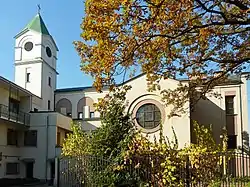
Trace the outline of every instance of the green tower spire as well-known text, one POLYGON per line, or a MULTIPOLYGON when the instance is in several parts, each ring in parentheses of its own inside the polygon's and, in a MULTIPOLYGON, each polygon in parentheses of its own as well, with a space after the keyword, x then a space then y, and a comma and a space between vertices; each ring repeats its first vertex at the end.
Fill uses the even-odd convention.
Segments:
POLYGON ((36 32, 46 35, 50 35, 50 34, 39 12, 27 25, 20 33, 15 36, 15 38, 17 37, 24 32, 28 30, 36 31, 36 32))

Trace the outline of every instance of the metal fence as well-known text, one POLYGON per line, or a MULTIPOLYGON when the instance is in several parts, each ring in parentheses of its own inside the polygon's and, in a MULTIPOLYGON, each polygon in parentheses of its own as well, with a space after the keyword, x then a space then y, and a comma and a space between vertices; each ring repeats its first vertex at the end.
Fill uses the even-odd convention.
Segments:
MULTIPOLYGON (((246 187, 250 186, 250 159, 249 155, 238 153, 224 153, 222 154, 206 154, 200 155, 194 159, 195 155, 186 155, 184 160, 176 166, 174 174, 175 176, 175 184, 181 184, 177 186, 190 187, 246 187)), ((115 166, 115 162, 100 157, 89 155, 85 155, 80 157, 60 158, 58 172, 59 172, 58 183, 58 187, 99 187, 110 186, 110 178, 112 178, 112 172, 115 166)), ((115 170, 113 174, 117 174, 122 179, 117 183, 112 186, 143 186, 142 184, 148 183, 152 186, 158 187, 162 187, 160 172, 161 168, 156 166, 154 167, 137 167, 140 159, 137 159, 138 162, 130 163, 124 168, 125 172, 117 173, 115 170)), ((144 166, 153 162, 156 164, 160 160, 151 156, 142 158, 144 166)))
POLYGON ((22 124, 29 126, 30 124, 30 114, 23 112, 19 110, 20 111, 13 111, 7 106, 0 104, 0 118, 14 122, 22 124))

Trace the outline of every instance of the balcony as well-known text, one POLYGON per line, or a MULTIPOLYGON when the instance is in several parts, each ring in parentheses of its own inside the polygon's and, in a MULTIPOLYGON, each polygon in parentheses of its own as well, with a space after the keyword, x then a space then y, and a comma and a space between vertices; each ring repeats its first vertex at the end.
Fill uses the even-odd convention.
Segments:
POLYGON ((8 121, 17 123, 27 125, 25 126, 29 126, 30 124, 30 114, 20 111, 16 112, 10 111, 9 107, 4 105, 0 104, 0 117, 1 119, 8 120, 8 121))

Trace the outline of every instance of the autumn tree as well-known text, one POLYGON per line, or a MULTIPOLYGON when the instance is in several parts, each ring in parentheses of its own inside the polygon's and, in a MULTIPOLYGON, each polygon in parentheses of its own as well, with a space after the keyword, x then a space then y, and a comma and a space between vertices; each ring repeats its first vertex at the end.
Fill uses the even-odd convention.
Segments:
POLYGON ((125 72, 132 72, 137 68, 147 75, 150 90, 158 89, 157 85, 159 80, 163 79, 183 77, 192 78, 188 86, 181 85, 175 90, 163 90, 162 93, 167 102, 174 103, 180 107, 184 101, 194 96, 194 88, 202 85, 199 98, 203 96, 215 85, 226 80, 229 74, 236 74, 242 72, 250 61, 250 0, 129 0, 86 0, 85 5, 85 14, 81 26, 82 31, 81 36, 83 40, 75 42, 75 46, 82 60, 81 66, 81 70, 95 78, 94 86, 100 91, 103 85, 110 85, 114 84, 115 76, 125 72), (182 97, 174 97, 177 95, 182 97))

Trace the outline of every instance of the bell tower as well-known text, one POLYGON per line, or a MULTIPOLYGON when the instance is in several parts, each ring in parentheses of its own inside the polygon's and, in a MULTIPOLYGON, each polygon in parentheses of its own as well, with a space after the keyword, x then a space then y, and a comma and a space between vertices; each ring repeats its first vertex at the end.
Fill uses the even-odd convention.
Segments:
POLYGON ((57 55, 58 49, 56 44, 53 38, 50 34, 39 12, 27 25, 22 31, 15 36, 15 83, 20 86, 28 90, 35 95, 41 98, 42 102, 38 110, 54 110, 54 92, 56 88, 56 83, 57 73, 56 69, 57 55))

